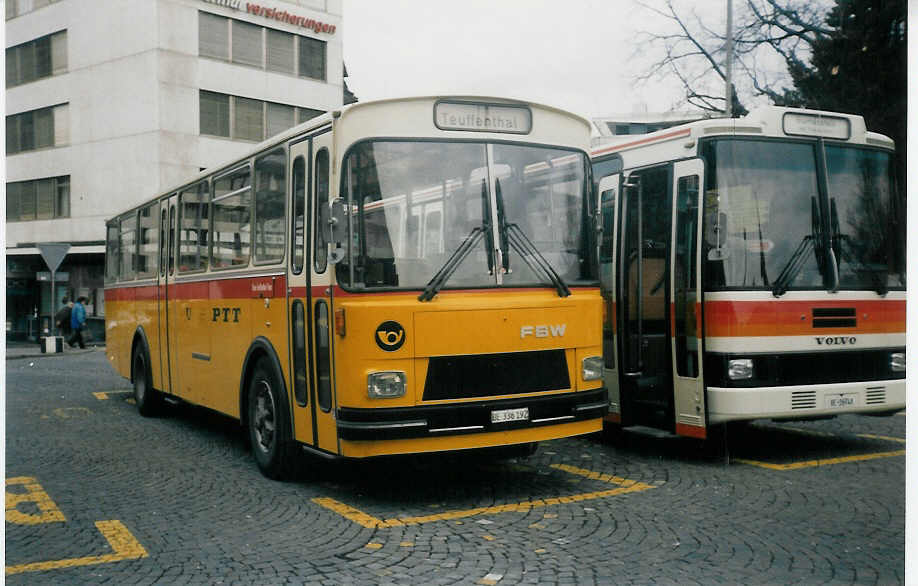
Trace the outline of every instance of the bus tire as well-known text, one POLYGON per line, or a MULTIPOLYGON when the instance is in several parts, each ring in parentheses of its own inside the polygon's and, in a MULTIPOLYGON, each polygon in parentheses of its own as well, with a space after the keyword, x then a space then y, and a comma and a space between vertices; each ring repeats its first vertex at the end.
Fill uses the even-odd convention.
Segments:
POLYGON ((143 342, 135 345, 132 359, 133 395, 139 413, 145 417, 155 416, 160 412, 162 405, 162 396, 153 388, 149 357, 143 342))
POLYGON ((274 480, 282 480, 288 477, 292 468, 295 452, 290 441, 288 413, 279 377, 266 357, 260 357, 255 365, 248 389, 247 400, 249 438, 254 459, 263 475, 274 480))

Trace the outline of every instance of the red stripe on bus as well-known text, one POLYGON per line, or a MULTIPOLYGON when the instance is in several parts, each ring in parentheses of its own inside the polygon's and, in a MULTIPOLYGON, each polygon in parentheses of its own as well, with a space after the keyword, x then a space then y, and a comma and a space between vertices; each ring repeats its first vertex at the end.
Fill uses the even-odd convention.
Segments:
POLYGON ((691 131, 689 128, 681 130, 667 133, 654 137, 647 138, 620 144, 613 145, 593 151, 591 156, 596 156, 644 144, 690 135, 691 131))
POLYGON ((760 336, 782 336, 845 333, 869 334, 874 333, 905 333, 906 302, 902 300, 803 301, 764 301, 709 301, 704 303, 706 336, 721 337, 760 336), (813 308, 855 308, 856 327, 813 327, 813 308))
POLYGON ((676 435, 691 437, 699 439, 706 439, 706 428, 701 426, 696 426, 679 423, 676 423, 676 435))
MULTIPOLYGON (((286 279, 282 274, 277 276, 216 279, 212 280, 170 284, 168 290, 170 300, 221 299, 236 298, 285 297, 286 279)), ((152 284, 105 289, 105 301, 134 301, 164 299, 166 286, 152 284)))

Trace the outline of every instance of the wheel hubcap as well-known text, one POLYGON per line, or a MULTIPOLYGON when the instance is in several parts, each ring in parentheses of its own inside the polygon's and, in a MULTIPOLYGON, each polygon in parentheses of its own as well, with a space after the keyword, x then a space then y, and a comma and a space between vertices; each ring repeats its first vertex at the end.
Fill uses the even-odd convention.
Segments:
POLYGON ((261 451, 266 453, 270 452, 273 446, 275 435, 275 418, 273 398, 269 384, 265 381, 260 381, 255 391, 254 404, 254 412, 252 416, 252 426, 257 444, 261 451))

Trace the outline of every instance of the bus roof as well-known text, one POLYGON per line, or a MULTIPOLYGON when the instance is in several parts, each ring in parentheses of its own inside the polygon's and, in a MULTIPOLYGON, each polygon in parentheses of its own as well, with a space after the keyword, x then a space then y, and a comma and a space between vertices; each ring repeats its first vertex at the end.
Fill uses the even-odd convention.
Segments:
POLYGON ((564 116, 584 126, 584 131, 588 137, 592 123, 586 118, 560 108, 522 99, 488 96, 458 95, 429 95, 386 98, 354 103, 327 112, 301 123, 251 146, 244 154, 235 156, 220 163, 205 169, 179 183, 171 185, 166 189, 161 189, 134 205, 108 218, 107 223, 120 217, 134 210, 142 208, 160 197, 196 183, 223 170, 228 170, 243 160, 282 144, 297 136, 330 124, 335 119, 346 119, 351 112, 388 106, 401 103, 426 102, 432 103, 440 100, 492 104, 524 105, 532 108, 564 116))
POLYGON ((701 120, 671 127, 643 135, 626 135, 600 138, 600 143, 592 149, 592 157, 597 157, 653 145, 661 145, 670 141, 680 141, 687 147, 693 146, 697 138, 720 135, 735 136, 741 135, 771 137, 821 137, 827 140, 858 144, 866 144, 893 149, 895 143, 884 135, 868 131, 863 116, 826 111, 769 106, 754 110, 743 118, 716 118, 701 120))

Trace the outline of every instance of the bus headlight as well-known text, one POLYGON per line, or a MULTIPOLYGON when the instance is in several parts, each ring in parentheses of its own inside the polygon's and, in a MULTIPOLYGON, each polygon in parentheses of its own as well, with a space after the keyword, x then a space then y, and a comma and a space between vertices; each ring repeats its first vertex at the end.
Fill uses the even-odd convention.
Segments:
POLYGON ((905 372, 906 368, 906 360, 904 352, 895 352, 890 354, 890 367, 892 372, 905 372))
POLYGON ((732 380, 737 380, 752 379, 754 372, 752 359, 730 359, 728 363, 728 377, 732 380))
POLYGON ((582 380, 587 381, 596 380, 602 378, 604 362, 602 356, 590 356, 592 357, 587 357, 582 360, 582 380))
POLYGON ((372 373, 368 375, 367 384, 368 396, 371 398, 395 398, 404 396, 406 385, 406 376, 404 372, 398 371, 386 371, 382 372, 372 373))

